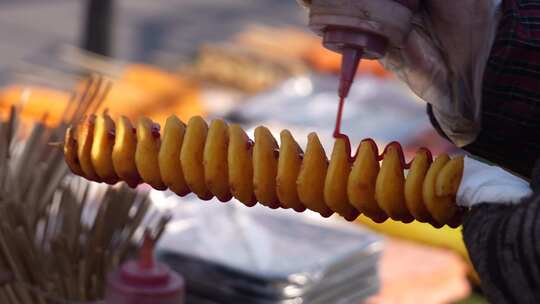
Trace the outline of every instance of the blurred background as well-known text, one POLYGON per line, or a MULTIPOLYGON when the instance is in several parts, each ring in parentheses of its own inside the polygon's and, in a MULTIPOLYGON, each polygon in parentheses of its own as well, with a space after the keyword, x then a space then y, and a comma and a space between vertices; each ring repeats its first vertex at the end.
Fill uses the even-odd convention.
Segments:
MULTIPOLYGON (((328 152, 333 147, 332 132, 335 120, 340 56, 323 49, 318 38, 307 29, 307 15, 294 0, 90 0, 81 1, 59 0, 0 0, 0 113, 6 115, 12 105, 20 106, 21 121, 28 123, 42 121, 51 128, 60 124, 74 88, 80 88, 87 75, 99 74, 111 81, 112 87, 98 111, 108 110, 114 119, 123 114, 134 120, 145 115, 161 124, 173 113, 186 122, 191 116, 200 115, 208 119, 219 118, 242 124, 251 133, 254 127, 265 124, 277 136, 282 129, 289 129, 304 148, 308 132, 318 132, 328 152)), ((391 221, 379 225, 364 218, 348 224, 337 218, 323 219, 314 214, 243 207, 235 201, 225 205, 214 201, 202 203, 192 196, 180 198, 168 193, 150 192, 150 198, 157 209, 172 212, 173 216, 158 245, 158 256, 187 279, 188 303, 485 303, 477 290, 478 282, 468 260, 459 229, 435 229, 421 223, 403 224, 391 221)), ((425 113, 425 105, 377 62, 363 61, 345 108, 343 130, 355 145, 365 138, 373 138, 381 150, 390 141, 402 142, 408 160, 419 147, 428 147, 435 153, 457 151, 434 132, 425 113)))

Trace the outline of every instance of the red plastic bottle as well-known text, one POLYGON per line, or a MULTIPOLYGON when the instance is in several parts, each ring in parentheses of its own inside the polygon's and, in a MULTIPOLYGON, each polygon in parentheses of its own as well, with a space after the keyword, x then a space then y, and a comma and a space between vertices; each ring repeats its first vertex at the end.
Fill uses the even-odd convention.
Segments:
POLYGON ((346 1, 324 0, 311 0, 310 13, 310 27, 323 37, 323 45, 328 49, 342 54, 343 58, 342 62, 339 95, 341 99, 346 99, 361 59, 381 59, 390 47, 402 47, 411 29, 414 12, 420 8, 420 0, 354 0, 346 1))
POLYGON ((155 262, 153 256, 153 252, 154 242, 148 233, 146 232, 143 245, 140 252, 139 260, 135 260, 129 261, 122 265, 120 269, 112 273, 108 276, 105 300, 105 304, 183 304, 185 301, 185 286, 184 279, 179 275, 170 269, 167 265, 155 262))

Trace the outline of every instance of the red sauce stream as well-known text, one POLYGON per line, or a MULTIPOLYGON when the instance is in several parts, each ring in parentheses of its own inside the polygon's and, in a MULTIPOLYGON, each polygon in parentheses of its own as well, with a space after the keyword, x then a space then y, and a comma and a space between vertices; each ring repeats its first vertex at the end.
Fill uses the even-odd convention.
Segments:
MULTIPOLYGON (((342 119, 345 101, 345 97, 340 97, 338 109, 333 136, 336 140, 340 139, 344 140, 347 148, 349 157, 351 162, 354 162, 357 156, 358 155, 351 155, 351 145, 349 137, 341 132, 342 119)), ((397 151, 400 158, 401 166, 405 169, 410 169, 412 161, 408 163, 406 162, 402 146, 399 142, 392 142, 387 145, 383 151, 383 153, 379 155, 377 146, 374 140, 370 138, 364 140, 361 142, 371 142, 376 159, 380 161, 383 160, 384 156, 390 147, 394 147, 397 151)), ((432 153, 426 148, 423 147, 418 150, 420 151, 424 151, 428 154, 428 158, 430 163, 432 162, 432 153)))
POLYGON ((349 137, 341 132, 341 128, 342 118, 345 101, 345 97, 341 97, 340 96, 338 109, 336 118, 335 127, 333 134, 333 136, 337 141, 337 139, 341 139, 345 141, 346 147, 348 150, 348 154, 350 158, 351 162, 352 160, 353 162, 356 157, 356 155, 351 157, 351 146, 349 137))
POLYGON ((151 132, 152 136, 156 139, 159 139, 160 137, 160 125, 156 123, 153 123, 151 126, 151 132))

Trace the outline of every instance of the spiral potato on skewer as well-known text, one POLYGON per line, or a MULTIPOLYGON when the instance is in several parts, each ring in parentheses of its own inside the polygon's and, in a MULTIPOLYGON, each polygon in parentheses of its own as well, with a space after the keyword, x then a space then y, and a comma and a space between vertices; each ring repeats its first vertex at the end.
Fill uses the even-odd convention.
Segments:
POLYGON ((105 113, 98 116, 92 114, 67 130, 64 143, 65 161, 74 173, 94 181, 113 184, 121 180, 134 187, 143 182, 158 190, 169 189, 182 197, 193 191, 201 200, 208 200, 215 196, 224 203, 233 197, 250 207, 257 202, 271 208, 290 208, 300 212, 308 209, 327 217, 335 213, 351 221, 363 214, 379 224, 389 218, 407 223, 416 220, 440 227, 447 225, 455 227, 461 223, 462 212, 454 203, 463 172, 463 157, 450 158, 444 153, 433 161, 430 151, 422 148, 410 164, 405 163, 401 146, 397 143, 388 144, 381 156, 373 140, 361 141, 355 156, 351 157, 349 141, 343 138, 337 138, 329 161, 317 134, 309 134, 306 150, 302 150, 289 131, 285 130, 280 133, 280 146, 267 128, 259 126, 255 131, 255 141, 251 140, 240 126, 215 119, 209 126, 201 117, 193 117, 186 125, 174 115, 168 118, 161 133, 159 126, 147 118, 140 118, 135 128, 127 118, 121 117, 116 123, 105 113))

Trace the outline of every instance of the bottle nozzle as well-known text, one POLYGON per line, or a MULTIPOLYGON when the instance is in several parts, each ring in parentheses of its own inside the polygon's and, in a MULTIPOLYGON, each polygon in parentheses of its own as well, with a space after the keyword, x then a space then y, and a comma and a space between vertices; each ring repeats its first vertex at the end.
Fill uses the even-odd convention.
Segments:
POLYGON ((360 60, 363 54, 363 50, 355 48, 349 47, 344 47, 342 53, 342 59, 340 80, 339 95, 340 98, 346 98, 348 95, 356 74, 360 60))
POLYGON ((139 254, 139 265, 141 269, 150 269, 154 267, 154 260, 153 256, 154 248, 154 239, 153 239, 149 230, 145 230, 144 235, 143 243, 139 254))

